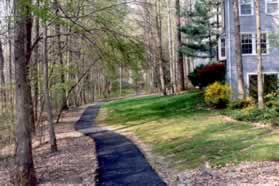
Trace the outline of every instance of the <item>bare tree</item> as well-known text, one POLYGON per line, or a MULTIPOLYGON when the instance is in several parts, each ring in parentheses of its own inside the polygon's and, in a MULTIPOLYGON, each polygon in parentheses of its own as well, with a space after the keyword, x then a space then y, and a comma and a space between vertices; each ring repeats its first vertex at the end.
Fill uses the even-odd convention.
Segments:
POLYGON ((242 56, 241 47, 241 43, 240 26, 239 7, 239 2, 238 0, 234 0, 233 3, 234 22, 235 28, 235 48, 236 62, 237 78, 237 82, 239 95, 239 99, 242 100, 245 98, 245 91, 244 86, 243 71, 242 56))
POLYGON ((15 151, 16 161, 15 184, 23 186, 36 185, 36 178, 33 161, 32 150, 32 125, 33 120, 32 111, 32 102, 30 85, 30 81, 28 77, 29 72, 28 65, 30 59, 31 49, 31 40, 32 20, 30 8, 31 0, 14 0, 15 8, 15 42, 14 52, 15 68, 16 90, 16 146, 15 151))
MULTIPOLYGON (((33 69, 34 86, 33 87, 34 96, 33 100, 34 104, 34 120, 37 121, 38 117, 39 92, 39 72, 38 74, 39 69, 39 65, 40 59, 39 61, 40 56, 39 49, 39 44, 37 44, 34 49, 33 69)), ((35 40, 39 39, 40 35, 40 22, 39 17, 35 17, 35 40)), ((40 7, 40 0, 36 0, 36 6, 40 7)))
POLYGON ((177 90, 176 83, 176 70, 175 65, 176 67, 175 58, 174 48, 173 31, 172 14, 172 5, 170 0, 166 0, 167 9, 168 13, 168 42, 169 56, 170 74, 171 84, 172 92, 175 94, 177 90))
MULTIPOLYGON (((0 99, 1 97, 0 101, 0 105, 6 103, 6 98, 5 83, 4 67, 5 60, 4 62, 4 58, 3 51, 2 42, 0 38, 0 99)), ((4 109, 4 106, 3 107, 4 109)))
MULTIPOLYGON (((49 90, 48 86, 49 84, 48 61, 48 27, 47 23, 45 23, 44 28, 44 56, 43 60, 44 68, 44 95, 47 109, 48 121, 49 141, 51 149, 51 152, 56 152, 57 150, 57 146, 55 132, 53 121, 53 117, 52 108, 51 102, 49 94, 49 90)), ((46 8, 48 5, 48 1, 46 0, 45 5, 46 3, 46 8)))
MULTIPOLYGON (((66 91, 64 87, 65 83, 65 75, 64 71, 62 67, 64 66, 63 57, 62 47, 61 42, 61 27, 58 19, 57 19, 55 25, 55 32, 57 36, 57 48, 59 60, 59 63, 61 66, 60 78, 62 86, 62 90, 61 94, 62 98, 62 104, 66 104, 61 106, 65 108, 63 109, 68 109, 68 106, 66 101, 65 103, 66 95, 66 91)), ((56 14, 57 18, 59 17, 59 4, 58 0, 54 0, 53 5, 54 10, 56 14)))
MULTIPOLYGON (((186 90, 185 89, 185 82, 184 65, 184 60, 183 55, 182 53, 178 51, 178 56, 177 63, 178 61, 179 81, 179 87, 180 91, 186 90)), ((176 4, 177 28, 180 28, 181 26, 181 13, 180 0, 176 0, 176 4)), ((181 48, 182 46, 182 34, 178 30, 177 35, 178 48, 181 48)))
POLYGON ((156 22, 157 40, 157 54, 156 56, 159 68, 159 73, 161 88, 161 92, 164 94, 162 95, 167 95, 166 88, 165 76, 164 72, 163 63, 163 56, 162 39, 162 25, 161 4, 161 0, 156 0, 155 4, 156 14, 156 22))

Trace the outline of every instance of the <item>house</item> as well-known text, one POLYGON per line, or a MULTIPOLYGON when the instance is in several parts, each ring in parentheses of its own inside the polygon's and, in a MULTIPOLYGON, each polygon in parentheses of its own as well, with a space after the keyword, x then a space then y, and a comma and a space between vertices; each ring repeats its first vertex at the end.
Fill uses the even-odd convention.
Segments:
MULTIPOLYGON (((270 38, 274 38, 279 41, 279 0, 261 0, 262 35, 262 39, 261 44, 263 52, 263 63, 264 85, 265 94, 278 89, 279 67, 279 50, 278 46, 273 46, 274 41, 270 38)), ((255 0, 239 0, 240 23, 241 31, 241 46, 244 75, 245 88, 248 95, 252 96, 256 96, 257 92, 257 63, 256 40, 256 27, 255 4, 255 0)), ((237 84, 237 79, 235 58, 235 48, 234 27, 233 0, 224 0, 224 23, 223 34, 219 42, 219 57, 226 62, 227 70, 227 82, 231 85, 234 95, 237 95, 238 91, 237 84)))

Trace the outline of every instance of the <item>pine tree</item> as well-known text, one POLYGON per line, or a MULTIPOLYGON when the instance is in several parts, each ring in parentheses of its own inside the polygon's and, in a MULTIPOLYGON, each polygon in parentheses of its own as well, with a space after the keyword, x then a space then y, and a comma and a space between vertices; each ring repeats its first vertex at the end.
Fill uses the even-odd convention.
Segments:
POLYGON ((186 38, 191 38, 188 43, 183 43, 183 46, 179 49, 182 53, 189 57, 208 58, 213 59, 216 55, 216 49, 219 32, 219 25, 216 19, 217 7, 221 5, 218 0, 217 1, 201 0, 197 0, 195 4, 193 12, 186 12, 185 17, 190 18, 191 19, 191 23, 182 26, 179 30, 185 34, 186 38))

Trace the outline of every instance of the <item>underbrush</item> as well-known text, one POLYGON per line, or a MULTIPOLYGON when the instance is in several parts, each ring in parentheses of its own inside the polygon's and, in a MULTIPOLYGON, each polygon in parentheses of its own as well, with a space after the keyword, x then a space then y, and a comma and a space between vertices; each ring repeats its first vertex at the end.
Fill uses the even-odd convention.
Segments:
POLYGON ((242 101, 235 101, 231 103, 229 107, 224 113, 226 115, 230 116, 236 120, 253 122, 272 123, 272 124, 279 125, 279 97, 278 93, 273 93, 266 96, 265 97, 265 103, 266 105, 264 109, 259 109, 258 110, 256 101, 252 98, 247 98, 246 100, 242 101))
POLYGON ((0 128, 0 147, 11 143, 14 142, 14 141, 15 121, 14 113, 10 112, 12 111, 5 111, 7 112, 0 113, 0 119, 1 123, 0 128))
POLYGON ((257 122, 270 123, 274 123, 274 124, 279 122, 279 113, 275 108, 271 108, 259 109, 255 107, 245 107, 247 108, 239 109, 232 109, 234 110, 229 109, 224 112, 226 116, 227 115, 230 116, 235 119, 241 121, 257 122))

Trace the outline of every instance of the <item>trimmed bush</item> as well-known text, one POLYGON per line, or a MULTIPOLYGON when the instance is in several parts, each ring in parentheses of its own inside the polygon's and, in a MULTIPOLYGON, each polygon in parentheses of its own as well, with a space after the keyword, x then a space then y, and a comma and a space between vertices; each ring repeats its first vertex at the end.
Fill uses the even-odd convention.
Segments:
POLYGON ((201 88, 205 87, 217 81, 224 83, 225 81, 225 76, 226 72, 225 65, 221 63, 212 63, 214 64, 203 65, 197 66, 192 73, 190 73, 188 77, 191 82, 193 86, 201 88))
POLYGON ((229 102, 231 95, 231 88, 227 85, 223 84, 219 82, 215 82, 207 87, 205 93, 205 101, 208 105, 213 106, 218 108, 222 108, 226 107, 229 102))

